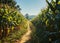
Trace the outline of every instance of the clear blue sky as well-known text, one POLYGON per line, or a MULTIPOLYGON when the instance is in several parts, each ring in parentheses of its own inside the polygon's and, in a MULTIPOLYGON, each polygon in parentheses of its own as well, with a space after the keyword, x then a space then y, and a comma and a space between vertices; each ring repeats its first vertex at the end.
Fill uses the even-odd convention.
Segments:
POLYGON ((21 10, 22 8, 21 12, 24 16, 27 12, 29 15, 37 15, 41 10, 42 9, 46 7, 47 5, 46 6, 46 1, 44 0, 16 0, 17 4, 20 5, 21 10))

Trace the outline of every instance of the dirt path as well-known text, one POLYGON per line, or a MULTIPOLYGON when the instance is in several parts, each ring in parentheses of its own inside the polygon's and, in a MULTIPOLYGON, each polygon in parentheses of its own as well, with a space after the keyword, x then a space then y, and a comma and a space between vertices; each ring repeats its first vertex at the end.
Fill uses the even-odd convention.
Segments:
POLYGON ((16 43, 24 43, 28 41, 30 38, 31 40, 30 33, 31 35, 31 30, 29 24, 29 20, 27 23, 28 25, 27 32, 22 36, 21 40, 16 43))

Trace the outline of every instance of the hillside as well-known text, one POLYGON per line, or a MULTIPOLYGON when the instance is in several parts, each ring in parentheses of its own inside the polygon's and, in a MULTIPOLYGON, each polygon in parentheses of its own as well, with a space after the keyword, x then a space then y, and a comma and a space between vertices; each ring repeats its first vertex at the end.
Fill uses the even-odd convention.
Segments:
POLYGON ((35 16, 36 15, 29 15, 29 20, 33 19, 35 16))
POLYGON ((1 22, 0 27, 0 42, 2 43, 6 43, 4 42, 9 43, 11 43, 12 41, 12 43, 16 40, 20 38, 27 30, 27 26, 26 22, 27 24, 27 19, 25 18, 24 17, 21 13, 22 12, 20 12, 16 9, 12 7, 7 5, 8 4, 0 4, 1 8, 0 6, 0 24, 1 22))
MULTIPOLYGON (((42 1, 40 0, 41 2, 45 2, 46 1, 47 5, 46 8, 44 8, 42 7, 43 4, 40 3, 39 1, 36 1, 37 3, 34 2, 34 0, 33 1, 30 0, 29 2, 28 1, 24 0, 24 2, 21 0, 23 2, 20 4, 20 2, 19 2, 20 0, 2 0, 0 1, 0 43, 60 43, 60 0, 45 0, 45 1, 42 1), (42 9, 41 12, 37 16, 36 15, 29 15, 29 14, 36 14, 37 13, 37 10, 40 9, 38 8, 40 5, 39 4, 41 4, 42 9), (27 13, 25 16, 23 16, 24 13, 27 13), (21 8, 20 8, 20 5, 22 5, 21 8), (29 9, 31 8, 31 11, 29 9), (33 9, 36 9, 36 10, 33 10, 33 9), (32 5, 30 6, 31 3, 32 5), (22 8, 23 10, 20 9, 22 8), (18 2, 17 4, 16 2, 18 2), (36 7, 34 7, 36 5, 36 7), (37 7, 38 9, 36 9, 37 7), (26 9, 24 10, 24 9, 26 9), (25 11, 25 10, 27 10, 25 11), (21 13, 21 12, 23 12, 21 13), (16 2, 15 1, 16 1, 16 2), (28 2, 28 3, 27 2, 28 2), (32 2, 33 2, 33 3, 32 2), (25 4, 26 4, 26 5, 25 4), (37 5, 38 4, 38 5, 37 5), (29 6, 28 5, 29 5, 29 6), (36 11, 36 12, 35 12, 36 11), (29 12, 30 12, 30 13, 29 12), (29 14, 28 14, 29 13, 29 14)), ((45 5, 45 4, 44 5, 45 5)))
MULTIPOLYGON (((58 0, 57 3, 54 2, 54 1, 49 2, 48 0, 45 1, 47 2, 48 5, 47 8, 44 9, 42 9, 42 11, 38 14, 38 16, 33 19, 32 20, 31 22, 34 24, 35 27, 36 27, 36 31, 35 34, 36 35, 35 38, 32 38, 33 39, 31 43, 60 43, 60 8, 59 7, 60 7, 60 4, 58 0), (56 4, 56 5, 55 5, 56 4)), ((33 37, 34 37, 34 36, 33 37)))

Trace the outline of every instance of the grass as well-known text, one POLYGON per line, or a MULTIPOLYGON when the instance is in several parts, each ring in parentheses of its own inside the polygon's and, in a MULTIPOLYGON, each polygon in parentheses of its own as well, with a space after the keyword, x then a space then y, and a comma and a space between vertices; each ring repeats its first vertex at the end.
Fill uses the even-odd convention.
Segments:
POLYGON ((15 43, 15 41, 20 39, 22 36, 22 35, 26 33, 28 27, 26 23, 25 24, 21 24, 20 27, 22 29, 16 30, 14 30, 14 31, 10 33, 10 35, 0 40, 0 43, 6 43, 4 42, 9 43, 15 43))

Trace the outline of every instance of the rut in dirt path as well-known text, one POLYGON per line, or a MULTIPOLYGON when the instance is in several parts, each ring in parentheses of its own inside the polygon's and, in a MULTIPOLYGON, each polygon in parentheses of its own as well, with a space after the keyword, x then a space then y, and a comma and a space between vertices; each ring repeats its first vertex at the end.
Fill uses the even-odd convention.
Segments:
POLYGON ((27 31, 22 37, 21 40, 16 43, 24 43, 27 42, 30 38, 31 40, 31 35, 30 37, 31 33, 31 30, 29 25, 29 21, 27 22, 28 26, 27 31))

